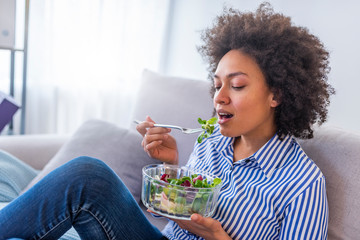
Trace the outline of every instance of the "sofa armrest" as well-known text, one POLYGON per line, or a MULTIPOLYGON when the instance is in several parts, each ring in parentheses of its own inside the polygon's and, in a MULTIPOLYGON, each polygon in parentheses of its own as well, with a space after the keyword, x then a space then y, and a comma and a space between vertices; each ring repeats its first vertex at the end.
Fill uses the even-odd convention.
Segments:
POLYGON ((39 135, 6 135, 0 136, 0 149, 1 149, 13 155, 31 166, 36 169, 41 170, 46 164, 57 152, 69 137, 66 135, 44 134, 39 135))

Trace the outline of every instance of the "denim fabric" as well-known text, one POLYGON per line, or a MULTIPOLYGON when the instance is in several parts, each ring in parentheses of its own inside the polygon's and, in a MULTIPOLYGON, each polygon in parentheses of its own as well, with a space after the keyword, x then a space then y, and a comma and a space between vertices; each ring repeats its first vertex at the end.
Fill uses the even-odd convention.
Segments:
POLYGON ((87 157, 79 157, 56 169, 33 187, 12 202, 0 211, 0 239, 16 238, 31 239, 59 239, 72 225, 82 239, 163 239, 162 233, 148 221, 133 197, 121 180, 106 164, 99 160, 87 157))

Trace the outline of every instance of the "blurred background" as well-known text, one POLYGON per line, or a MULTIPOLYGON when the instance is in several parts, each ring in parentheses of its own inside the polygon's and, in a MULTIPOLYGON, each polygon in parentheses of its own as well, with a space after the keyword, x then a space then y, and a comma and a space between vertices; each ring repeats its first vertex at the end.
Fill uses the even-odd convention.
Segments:
MULTIPOLYGON (((200 34, 203 29, 212 25, 214 19, 222 10, 224 6, 237 8, 243 11, 254 11, 262 1, 251 0, 121 0, 0 0, 0 28, 5 19, 15 18, 14 46, 5 47, 0 44, 0 91, 9 93, 11 70, 11 48, 14 53, 14 100, 21 104, 23 87, 24 69, 26 74, 26 103, 23 134, 57 133, 62 134, 73 133, 86 119, 97 118, 121 125, 127 125, 133 120, 128 118, 134 105, 134 98, 137 91, 142 70, 146 68, 167 75, 191 78, 207 81, 207 66, 197 51, 196 46, 201 44, 200 34), (14 15, 3 7, 14 2, 14 15), (26 36, 26 2, 29 3, 28 27, 26 36)), ((355 0, 340 1, 334 0, 270 0, 274 10, 290 16, 295 24, 307 27, 313 34, 319 37, 330 52, 330 60, 331 72, 328 79, 338 92, 331 99, 328 123, 353 131, 360 132, 359 122, 360 118, 360 93, 360 79, 357 72, 360 68, 360 28, 359 1, 355 0)), ((21 110, 14 115, 12 134, 21 133, 21 110)), ((0 29, 1 35, 9 34, 0 29)))

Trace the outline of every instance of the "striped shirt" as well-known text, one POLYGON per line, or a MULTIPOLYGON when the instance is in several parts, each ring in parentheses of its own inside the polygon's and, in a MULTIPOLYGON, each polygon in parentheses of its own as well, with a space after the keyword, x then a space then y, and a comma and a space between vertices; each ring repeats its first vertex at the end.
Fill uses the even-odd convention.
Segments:
MULTIPOLYGON (((277 239, 314 239, 318 240, 327 238, 328 214, 328 207, 326 193, 325 179, 321 171, 311 159, 307 156, 294 138, 288 135, 281 139, 275 134, 269 141, 250 157, 233 162, 233 144, 235 139, 221 135, 217 124, 213 134, 200 144, 196 143, 187 165, 193 168, 204 170, 213 173, 222 179, 223 185, 213 218, 221 222, 223 228, 232 239, 260 239, 264 240, 277 239)), ((204 239, 180 228, 174 221, 170 221, 162 232, 168 239, 204 239)))

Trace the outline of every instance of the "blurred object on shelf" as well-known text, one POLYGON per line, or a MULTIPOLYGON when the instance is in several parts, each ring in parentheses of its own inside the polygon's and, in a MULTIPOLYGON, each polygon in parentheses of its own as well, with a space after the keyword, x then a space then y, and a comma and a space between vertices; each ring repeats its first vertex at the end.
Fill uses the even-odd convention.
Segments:
POLYGON ((20 107, 19 106, 12 97, 0 91, 0 133, 8 123, 10 123, 13 117, 16 112, 20 107))

